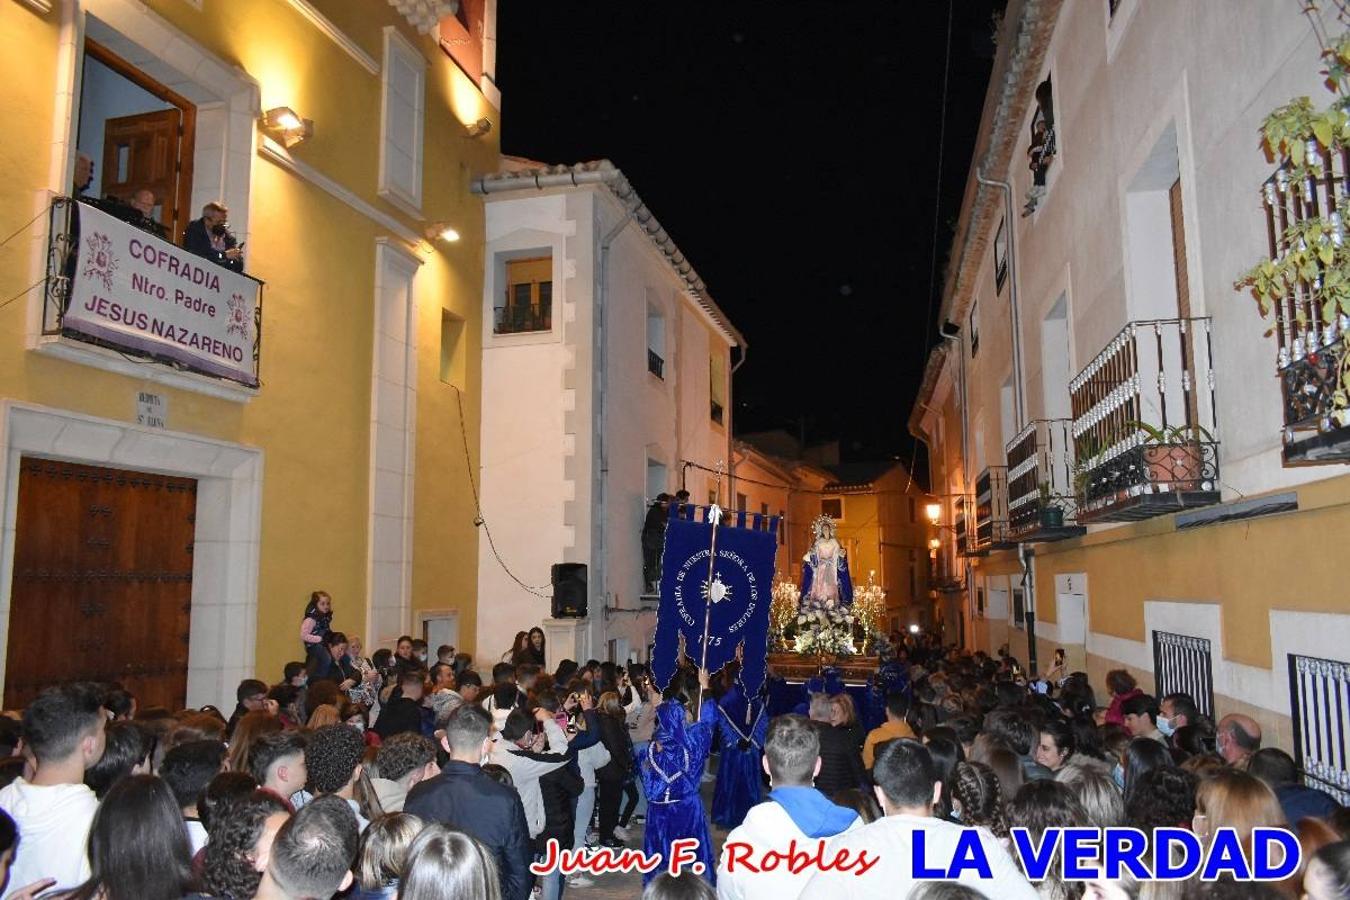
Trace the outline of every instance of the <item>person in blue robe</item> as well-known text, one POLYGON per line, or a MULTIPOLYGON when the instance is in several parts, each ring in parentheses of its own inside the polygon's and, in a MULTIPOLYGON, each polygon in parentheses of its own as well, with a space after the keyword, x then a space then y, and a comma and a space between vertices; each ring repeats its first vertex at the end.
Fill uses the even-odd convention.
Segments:
MULTIPOLYGON (((683 692, 679 683, 672 683, 656 711, 656 722, 652 739, 639 763, 643 787, 649 800, 644 839, 644 852, 652 856, 659 855, 664 862, 657 869, 644 875, 644 885, 666 868, 672 840, 692 838, 698 840, 697 862, 703 865, 702 877, 715 882, 714 849, 700 793, 700 785, 718 718, 717 703, 710 697, 702 701, 697 722, 687 723, 687 709, 679 697, 683 692)), ((706 694, 707 676, 700 670, 699 681, 706 694)))
POLYGON ((712 821, 729 831, 741 824, 750 808, 762 801, 762 757, 768 718, 764 700, 757 696, 747 698, 744 687, 736 678, 729 665, 727 679, 732 682, 718 702, 718 732, 722 741, 712 807, 712 821))

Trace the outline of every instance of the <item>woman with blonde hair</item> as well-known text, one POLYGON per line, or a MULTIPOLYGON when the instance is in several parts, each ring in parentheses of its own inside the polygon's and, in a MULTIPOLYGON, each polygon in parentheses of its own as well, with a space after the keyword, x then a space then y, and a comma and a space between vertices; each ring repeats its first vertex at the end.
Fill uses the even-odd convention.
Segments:
POLYGON ((833 723, 836 727, 843 728, 860 752, 866 736, 866 732, 861 725, 853 698, 846 691, 831 698, 838 712, 833 723))
POLYGON ((1251 858, 1253 829, 1260 827, 1287 827, 1287 822, 1277 797, 1271 788, 1257 778, 1243 771, 1228 769, 1200 781, 1196 789, 1196 805, 1192 831, 1207 845, 1220 828, 1233 828, 1248 858, 1251 858))
POLYGON ((469 835, 438 823, 434 823, 425 827, 409 847, 397 896, 399 900, 440 900, 451 897, 461 900, 502 900, 498 868, 493 853, 469 835))
POLYGON ((337 705, 323 704, 316 707, 311 714, 306 726, 310 730, 339 723, 339 711, 337 705))
POLYGON ((351 900, 392 900, 397 896, 401 880, 406 874, 409 849, 424 826, 423 820, 416 816, 400 812, 382 816, 372 821, 362 837, 355 872, 357 876, 357 888, 351 896, 351 900))

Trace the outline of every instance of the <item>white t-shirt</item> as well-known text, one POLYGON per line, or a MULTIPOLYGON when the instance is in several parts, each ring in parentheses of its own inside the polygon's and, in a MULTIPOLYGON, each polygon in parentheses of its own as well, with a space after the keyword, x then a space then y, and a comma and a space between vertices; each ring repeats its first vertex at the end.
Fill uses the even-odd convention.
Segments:
MULTIPOLYGON (((878 862, 862 876, 848 871, 822 871, 813 875, 800 896, 804 900, 892 900, 907 897, 912 888, 925 880, 913 877, 916 864, 914 834, 920 831, 924 833, 922 863, 929 869, 948 868, 955 857, 959 841, 966 828, 937 818, 896 815, 885 817, 834 839, 827 846, 828 855, 832 860, 838 850, 848 849, 853 857, 862 850, 878 862)), ((1002 900, 1038 900, 1038 894, 997 839, 985 829, 977 827, 976 832, 992 875, 991 879, 983 879, 969 869, 963 870, 955 881, 1002 900)))
POLYGON ((185 819, 185 824, 190 841, 192 854, 195 856, 208 843, 208 835, 206 829, 198 819, 185 819))
POLYGON ((16 889, 45 878, 56 878, 55 888, 74 888, 91 877, 87 854, 88 835, 99 803, 94 792, 82 784, 35 786, 21 777, 0 791, 0 805, 16 822, 20 836, 18 847, 10 872, 10 886, 16 889))

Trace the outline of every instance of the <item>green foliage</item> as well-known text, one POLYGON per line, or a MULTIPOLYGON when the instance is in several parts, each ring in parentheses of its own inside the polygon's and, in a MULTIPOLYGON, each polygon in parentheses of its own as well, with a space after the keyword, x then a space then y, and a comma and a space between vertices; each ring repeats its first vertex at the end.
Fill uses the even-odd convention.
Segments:
MULTIPOLYGON (((1309 326, 1307 306, 1328 326, 1341 315, 1350 315, 1350 244, 1344 231, 1346 223, 1326 217, 1313 217, 1291 225, 1280 237, 1276 258, 1263 259, 1237 279, 1234 288, 1251 292, 1263 317, 1269 318, 1285 298, 1296 297, 1301 301, 1294 304, 1294 322, 1301 327, 1309 326)), ((1324 162, 1350 145, 1350 99, 1345 95, 1350 73, 1350 32, 1338 38, 1324 53, 1326 85, 1335 98, 1325 109, 1317 109, 1308 97, 1299 97, 1272 111, 1263 122, 1261 132, 1266 151, 1287 171, 1290 191, 1301 190, 1306 180, 1325 176, 1324 162), (1309 155, 1315 148, 1320 161, 1309 155)), ((1343 333, 1339 347, 1341 358, 1339 388, 1332 397, 1335 409, 1344 410, 1350 402, 1350 333, 1343 333)))

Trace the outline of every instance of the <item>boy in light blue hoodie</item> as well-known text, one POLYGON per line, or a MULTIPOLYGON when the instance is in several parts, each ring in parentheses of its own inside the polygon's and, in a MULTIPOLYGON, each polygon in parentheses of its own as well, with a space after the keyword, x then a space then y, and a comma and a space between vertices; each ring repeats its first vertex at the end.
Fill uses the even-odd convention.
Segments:
POLYGON ((717 893, 720 900, 795 900, 809 879, 783 864, 761 870, 760 862, 767 853, 787 853, 793 850, 814 855, 818 846, 835 836, 860 827, 861 821, 856 811, 836 804, 812 785, 820 766, 820 743, 815 724, 801 715, 784 715, 770 722, 765 740, 763 765, 772 782, 768 800, 751 808, 742 824, 728 834, 717 868, 717 893))

